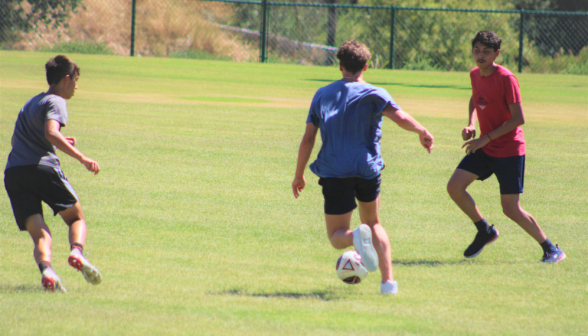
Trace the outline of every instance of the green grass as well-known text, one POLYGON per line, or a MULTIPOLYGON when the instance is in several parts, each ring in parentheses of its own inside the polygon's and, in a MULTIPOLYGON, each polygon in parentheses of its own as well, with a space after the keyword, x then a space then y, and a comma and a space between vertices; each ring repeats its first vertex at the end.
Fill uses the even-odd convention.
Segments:
POLYGON ((260 103, 269 102, 269 100, 265 99, 253 99, 249 98, 229 97, 182 97, 185 99, 197 101, 208 102, 221 102, 244 103, 260 103))
MULTIPOLYGON (((309 104, 316 89, 340 77, 335 67, 326 67, 86 55, 71 56, 83 69, 76 96, 68 102, 69 123, 62 133, 77 137, 80 150, 100 163, 102 171, 94 177, 77 162, 61 153, 62 166, 80 196, 89 226, 86 256, 103 272, 104 282, 92 288, 67 263, 67 227, 44 208, 54 238, 53 264, 67 286, 70 295, 43 293, 28 234, 17 231, 7 195, 0 196, 0 335, 74 334, 93 335, 393 335, 583 335, 588 327, 588 237, 585 232, 588 220, 587 77, 555 75, 519 75, 527 123, 524 128, 528 144, 527 171, 522 206, 535 216, 548 236, 562 247, 569 257, 558 265, 539 265, 541 250, 533 240, 501 213, 496 179, 475 183, 470 189, 485 216, 500 229, 501 237, 474 260, 465 260, 461 255, 476 231, 445 193, 445 184, 463 154, 460 132, 465 123, 469 95, 469 74, 370 70, 365 78, 386 88, 400 105, 428 127, 435 136, 435 150, 428 156, 414 136, 386 120, 382 142, 384 161, 381 216, 391 238, 395 275, 401 288, 397 297, 379 297, 379 276, 373 273, 359 286, 344 285, 335 275, 335 261, 342 252, 332 248, 326 239, 321 192, 315 176, 307 172, 307 187, 298 201, 293 198, 290 185, 309 104)), ((0 51, 0 157, 6 158, 17 113, 27 99, 46 89, 43 64, 53 54, 0 51)))

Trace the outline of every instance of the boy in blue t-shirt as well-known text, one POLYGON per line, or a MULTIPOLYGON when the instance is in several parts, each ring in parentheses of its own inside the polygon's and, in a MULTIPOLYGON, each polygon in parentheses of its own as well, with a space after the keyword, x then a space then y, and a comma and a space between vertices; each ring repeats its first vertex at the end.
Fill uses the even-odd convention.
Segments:
POLYGON ((306 184, 304 172, 314 146, 317 130, 321 130, 322 146, 317 158, 310 166, 311 171, 320 177, 319 182, 323 189, 325 217, 328 237, 334 248, 343 249, 353 245, 360 255, 367 269, 373 272, 379 267, 381 272, 381 294, 396 294, 398 290, 397 282, 393 280, 391 254, 389 238, 379 219, 379 196, 381 179, 380 171, 385 167, 380 151, 382 116, 386 116, 404 129, 418 134, 421 144, 430 152, 433 147, 433 136, 419 123, 407 113, 401 110, 386 90, 366 83, 363 78, 363 72, 367 70, 367 63, 371 56, 369 49, 363 44, 353 40, 343 42, 337 53, 343 78, 318 90, 313 99, 307 119, 306 129, 299 149, 296 172, 292 185, 294 196, 297 197, 306 184), (362 224, 356 230, 350 231, 351 214, 357 206, 355 199, 359 205, 359 213, 362 224))

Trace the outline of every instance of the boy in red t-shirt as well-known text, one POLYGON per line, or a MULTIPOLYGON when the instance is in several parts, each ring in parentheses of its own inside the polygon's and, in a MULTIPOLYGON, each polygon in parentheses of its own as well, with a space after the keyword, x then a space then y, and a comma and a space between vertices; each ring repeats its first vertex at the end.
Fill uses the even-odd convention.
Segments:
POLYGON ((498 231, 483 218, 473 199, 466 190, 469 185, 477 179, 483 180, 495 174, 499 182, 503 212, 520 226, 540 244, 544 252, 542 263, 557 263, 565 258, 563 251, 551 243, 532 216, 519 206, 519 198, 523 190, 526 147, 523 132, 520 126, 524 124, 524 119, 518 82, 516 77, 507 69, 493 62, 500 53, 501 38, 490 31, 480 31, 472 41, 472 55, 477 65, 470 73, 473 92, 469 104, 469 125, 462 130, 463 140, 473 139, 464 144, 467 154, 460 163, 449 181, 447 188, 449 195, 461 209, 476 225, 478 232, 473 242, 464 252, 465 258, 472 258, 478 255, 485 246, 498 238, 498 231), (481 133, 479 138, 475 139, 475 120, 479 121, 481 133))

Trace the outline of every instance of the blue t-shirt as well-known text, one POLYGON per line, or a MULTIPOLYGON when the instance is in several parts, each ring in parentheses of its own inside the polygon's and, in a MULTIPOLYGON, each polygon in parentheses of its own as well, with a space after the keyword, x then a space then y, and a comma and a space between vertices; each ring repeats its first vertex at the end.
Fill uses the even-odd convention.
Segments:
POLYGON ((313 99, 306 123, 312 123, 321 130, 322 146, 317 158, 310 166, 311 171, 320 177, 333 177, 337 178, 352 177, 358 177, 369 179, 377 177, 385 166, 380 151, 380 146, 382 118, 382 111, 389 104, 396 109, 400 109, 386 90, 367 83, 351 82, 340 80, 318 90, 313 99))
POLYGON ((49 142, 45 136, 45 125, 46 121, 51 119, 59 122, 62 127, 67 124, 68 115, 66 107, 66 102, 64 98, 53 94, 41 93, 28 101, 21 110, 16 121, 13 137, 13 146, 7 161, 6 169, 17 166, 32 165, 40 165, 54 167, 59 167, 60 163, 55 151, 55 147, 49 142))

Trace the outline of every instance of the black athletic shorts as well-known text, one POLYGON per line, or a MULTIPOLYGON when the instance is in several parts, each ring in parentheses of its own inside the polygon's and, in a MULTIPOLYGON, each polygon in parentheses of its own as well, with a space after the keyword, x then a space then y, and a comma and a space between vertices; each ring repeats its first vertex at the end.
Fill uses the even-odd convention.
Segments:
POLYGON ((484 180, 494 174, 496 175, 500 186, 500 192, 502 195, 509 194, 523 194, 525 163, 525 156, 516 156, 501 158, 491 156, 486 154, 481 148, 474 153, 465 156, 457 168, 470 172, 478 176, 478 180, 484 180))
POLYGON ((320 178, 318 184, 322 186, 322 190, 324 197, 324 208, 325 214, 336 215, 344 214, 354 210, 357 206, 355 199, 365 203, 374 201, 380 193, 381 177, 379 174, 377 177, 369 180, 357 177, 341 178, 320 178))
POLYGON ((13 212, 18 226, 21 231, 26 231, 25 220, 32 215, 39 214, 43 215, 42 202, 44 202, 50 206, 54 212, 54 215, 76 204, 79 200, 73 188, 60 168, 55 168, 47 166, 35 165, 12 167, 4 171, 4 184, 12 205, 13 212))

